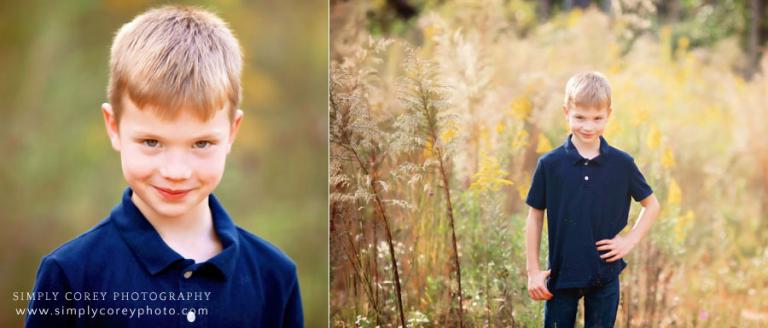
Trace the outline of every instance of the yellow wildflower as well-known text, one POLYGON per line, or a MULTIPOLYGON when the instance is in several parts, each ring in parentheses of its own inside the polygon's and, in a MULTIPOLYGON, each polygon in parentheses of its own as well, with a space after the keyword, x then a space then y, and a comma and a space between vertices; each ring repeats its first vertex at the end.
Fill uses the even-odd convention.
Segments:
POLYGON ((427 158, 432 157, 433 155, 433 145, 431 141, 427 141, 427 143, 424 148, 422 152, 422 157, 427 158))
POLYGON ((503 121, 497 124, 496 129, 497 134, 502 134, 505 130, 506 127, 503 121))
POLYGON ((578 24, 581 19, 583 15, 582 10, 578 8, 573 8, 569 13, 567 17, 566 23, 568 27, 572 27, 578 24))
POLYGON ((452 127, 451 127, 444 129, 441 134, 441 141, 445 144, 450 143, 457 134, 457 130, 452 127))
POLYGON ((528 138, 529 134, 526 130, 522 129, 520 129, 517 133, 515 137, 512 142, 512 149, 515 150, 524 148, 528 143, 528 138))
POLYGON ((487 155, 484 151, 481 155, 481 161, 479 169, 477 173, 473 175, 474 182, 470 185, 469 189, 471 190, 486 191, 484 190, 498 191, 503 185, 512 185, 512 181, 503 178, 507 176, 507 172, 501 169, 501 167, 497 159, 493 156, 487 155))
POLYGON ((517 186, 517 190, 521 200, 525 200, 527 197, 528 189, 527 185, 519 184, 517 186))
POLYGON ((668 185, 667 203, 670 205, 679 205, 681 201, 682 197, 682 192, 679 185, 678 184, 675 179, 670 179, 669 186, 668 185))
POLYGON ((532 111, 533 105, 531 101, 527 95, 522 96, 518 97, 513 100, 510 105, 512 115, 515 119, 520 120, 525 120, 529 116, 532 111))
POLYGON ((661 160, 661 164, 664 169, 669 169, 675 166, 675 159, 674 154, 671 148, 666 148, 666 149, 662 155, 661 160))
POLYGON ((423 30, 424 38, 428 40, 432 38, 436 33, 437 32, 437 28, 433 25, 430 24, 430 25, 425 26, 423 30))
POLYGON ((540 133, 538 137, 538 142, 536 150, 536 152, 540 154, 543 153, 550 151, 553 147, 550 141, 541 133, 540 133))
POLYGON ((653 125, 648 133, 646 142, 648 147, 652 150, 656 149, 660 146, 662 137, 660 131, 654 126, 653 125))

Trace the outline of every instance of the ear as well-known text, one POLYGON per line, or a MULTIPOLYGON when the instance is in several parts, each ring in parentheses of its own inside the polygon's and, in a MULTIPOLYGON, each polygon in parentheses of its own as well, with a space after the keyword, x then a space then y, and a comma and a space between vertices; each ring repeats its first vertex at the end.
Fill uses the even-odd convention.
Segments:
POLYGON ((564 115, 567 121, 568 111, 567 105, 563 105, 562 107, 564 115))
POLYGON ((607 112, 607 117, 609 118, 611 115, 612 111, 612 107, 610 106, 609 105, 607 112))
POLYGON ((235 112, 230 128, 230 132, 229 136, 227 152, 228 153, 230 152, 235 139, 243 118, 244 114, 242 110, 238 109, 235 112))
POLYGON ((103 103, 101 109, 104 119, 105 125, 107 132, 109 138, 113 149, 119 152, 120 150, 120 143, 118 125, 113 109, 109 103, 103 103))

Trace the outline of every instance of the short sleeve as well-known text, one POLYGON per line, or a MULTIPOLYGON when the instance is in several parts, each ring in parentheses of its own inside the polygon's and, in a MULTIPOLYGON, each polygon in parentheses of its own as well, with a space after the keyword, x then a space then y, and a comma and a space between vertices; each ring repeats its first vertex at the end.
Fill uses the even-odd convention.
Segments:
POLYGON ((545 171, 543 161, 539 159, 534 173, 532 179, 529 191, 528 192, 526 202, 529 206, 543 211, 546 207, 546 190, 545 171))
POLYGON ((33 295, 36 295, 36 299, 30 301, 26 318, 25 327, 75 327, 74 316, 61 313, 62 309, 73 308, 71 301, 65 301, 65 293, 71 291, 63 270, 56 261, 48 257, 44 257, 38 270, 33 295))
POLYGON ((644 199, 653 193, 652 189, 647 183, 643 175, 640 171, 633 159, 631 166, 630 171, 629 193, 635 201, 640 201, 644 199))
POLYGON ((303 317, 303 313, 298 278, 294 270, 294 282, 290 290, 284 314, 283 327, 288 328, 293 328, 304 327, 303 317))

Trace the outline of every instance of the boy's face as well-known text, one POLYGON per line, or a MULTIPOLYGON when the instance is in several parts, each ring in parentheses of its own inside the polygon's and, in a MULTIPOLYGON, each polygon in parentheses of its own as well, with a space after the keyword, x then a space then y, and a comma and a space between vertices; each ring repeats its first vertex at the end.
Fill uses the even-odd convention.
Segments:
POLYGON ((207 207, 207 198, 219 183, 224 173, 226 157, 230 150, 244 113, 238 109, 231 123, 226 110, 218 110, 214 116, 205 122, 185 111, 174 118, 164 120, 154 111, 148 108, 139 109, 128 97, 124 97, 119 126, 110 104, 103 104, 102 110, 113 149, 120 152, 123 172, 125 179, 134 192, 133 199, 142 210, 147 209, 154 215, 164 218, 172 218, 190 214, 207 207))
POLYGON ((584 144, 591 144, 598 141, 599 137, 603 134, 607 122, 612 110, 608 105, 594 106, 586 106, 574 104, 570 108, 566 106, 563 107, 566 119, 568 123, 569 129, 574 138, 584 144))

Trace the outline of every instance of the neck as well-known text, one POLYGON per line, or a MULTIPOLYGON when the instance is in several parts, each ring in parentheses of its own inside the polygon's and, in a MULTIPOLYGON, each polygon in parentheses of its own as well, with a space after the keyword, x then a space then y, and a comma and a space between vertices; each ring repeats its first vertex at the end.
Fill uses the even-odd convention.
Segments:
POLYGON ((197 262, 202 262, 216 255, 221 249, 221 243, 215 231, 211 212, 206 198, 191 210, 181 216, 169 217, 159 214, 146 204, 134 193, 131 198, 133 202, 157 232, 165 243, 175 251, 184 257, 193 259, 197 262))
POLYGON ((592 158, 599 155, 599 150, 601 141, 600 138, 596 138, 594 142, 586 143, 578 138, 571 136, 571 142, 582 157, 588 158, 592 158))

